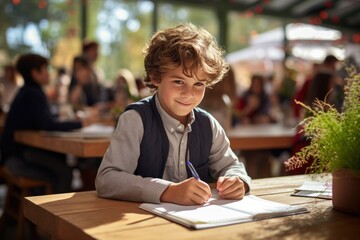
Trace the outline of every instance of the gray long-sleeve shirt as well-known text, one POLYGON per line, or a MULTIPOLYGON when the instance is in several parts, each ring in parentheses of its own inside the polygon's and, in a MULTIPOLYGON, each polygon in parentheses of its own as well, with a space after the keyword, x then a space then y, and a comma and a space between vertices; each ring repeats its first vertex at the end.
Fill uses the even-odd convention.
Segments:
MULTIPOLYGON (((162 119, 169 142, 169 152, 162 180, 158 178, 144 178, 140 176, 134 175, 140 153, 140 145, 143 135, 143 125, 141 117, 136 110, 129 110, 125 112, 120 116, 117 127, 113 135, 109 146, 102 160, 95 182, 97 192, 100 197, 110 198, 130 201, 159 203, 161 195, 172 182, 181 182, 187 178, 186 163, 186 149, 188 134, 191 130, 191 123, 195 121, 193 112, 191 112, 188 126, 185 126, 175 119, 170 116, 166 112, 161 106, 156 96, 156 105, 162 119)), ((229 141, 223 129, 214 117, 209 116, 213 134, 212 145, 209 158, 209 167, 211 175, 216 179, 220 176, 237 176, 250 186, 251 179, 247 174, 244 166, 231 149, 229 141)))

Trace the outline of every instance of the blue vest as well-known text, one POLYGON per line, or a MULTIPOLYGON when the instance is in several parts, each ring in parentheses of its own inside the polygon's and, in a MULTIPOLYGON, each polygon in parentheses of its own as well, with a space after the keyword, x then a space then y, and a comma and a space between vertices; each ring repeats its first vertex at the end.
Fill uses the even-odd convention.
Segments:
MULTIPOLYGON (((134 174, 146 177, 162 178, 169 152, 169 141, 165 131, 161 117, 157 109, 155 101, 155 97, 149 97, 137 102, 129 105, 125 110, 126 111, 131 109, 135 110, 140 114, 144 128, 144 134, 140 146, 140 156, 138 160, 138 164, 134 174)), ((211 177, 208 164, 210 152, 212 144, 212 129, 210 124, 210 120, 206 112, 198 108, 194 108, 195 120, 191 126, 192 130, 188 136, 188 148, 190 156, 190 160, 203 181, 210 181, 211 177)), ((188 168, 187 170, 188 177, 192 176, 188 168)))

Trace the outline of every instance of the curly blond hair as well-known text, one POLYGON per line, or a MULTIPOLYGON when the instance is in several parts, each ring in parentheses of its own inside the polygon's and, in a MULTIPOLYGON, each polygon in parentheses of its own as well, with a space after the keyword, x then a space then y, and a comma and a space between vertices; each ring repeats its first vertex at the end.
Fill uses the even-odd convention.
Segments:
POLYGON ((150 41, 145 47, 143 51, 145 56, 144 63, 146 73, 144 81, 149 88, 156 91, 156 86, 151 83, 151 80, 161 81, 162 75, 169 71, 179 67, 182 67, 184 74, 189 77, 196 76, 199 70, 203 70, 208 75, 207 86, 211 86, 220 81, 229 68, 228 64, 224 61, 224 51, 217 43, 213 36, 207 31, 190 23, 189 23, 159 31, 154 34, 150 41))

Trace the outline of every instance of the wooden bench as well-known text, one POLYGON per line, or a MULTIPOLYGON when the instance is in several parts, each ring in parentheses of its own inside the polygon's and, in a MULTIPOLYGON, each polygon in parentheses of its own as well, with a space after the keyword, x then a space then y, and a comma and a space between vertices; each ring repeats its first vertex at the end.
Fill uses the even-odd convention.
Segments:
POLYGON ((14 219, 17 223, 16 239, 23 239, 24 237, 26 220, 23 213, 23 203, 24 197, 28 196, 33 195, 33 190, 37 189, 41 189, 44 194, 49 194, 52 192, 50 184, 47 182, 30 178, 14 176, 9 170, 4 167, 0 167, 0 178, 4 179, 7 185, 6 195, 3 207, 3 211, 2 215, 0 219, 0 232, 4 233, 5 228, 6 224, 10 219, 14 219))

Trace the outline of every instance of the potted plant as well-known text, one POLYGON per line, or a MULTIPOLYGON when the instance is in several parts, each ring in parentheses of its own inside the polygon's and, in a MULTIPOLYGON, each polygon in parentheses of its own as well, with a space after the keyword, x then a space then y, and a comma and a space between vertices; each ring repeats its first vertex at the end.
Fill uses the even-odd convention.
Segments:
POLYGON ((338 112, 334 107, 324 101, 316 100, 313 106, 308 106, 301 102, 296 101, 296 103, 301 105, 307 109, 309 114, 300 124, 305 137, 309 139, 310 143, 285 162, 286 169, 294 169, 302 166, 312 159, 312 165, 307 170, 311 173, 331 173, 333 177, 333 183, 332 187, 333 193, 333 209, 340 211, 360 215, 360 74, 353 68, 348 70, 348 76, 344 90, 344 103, 342 111, 338 112))

